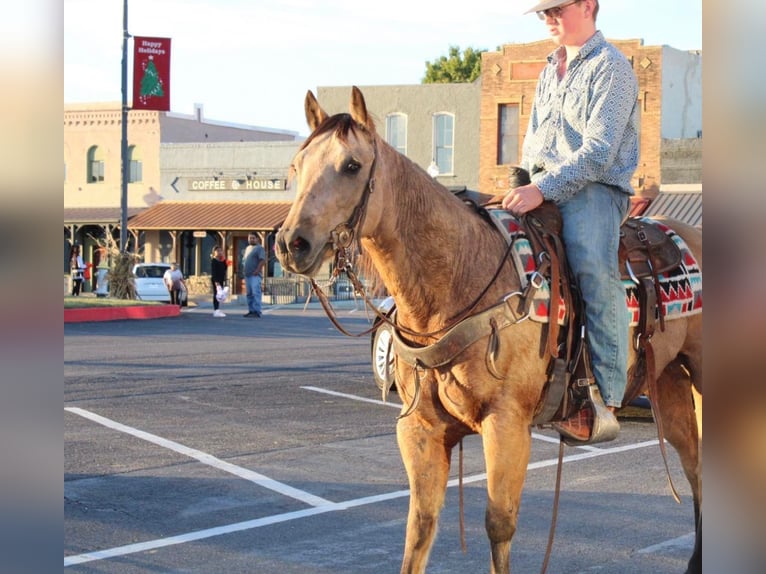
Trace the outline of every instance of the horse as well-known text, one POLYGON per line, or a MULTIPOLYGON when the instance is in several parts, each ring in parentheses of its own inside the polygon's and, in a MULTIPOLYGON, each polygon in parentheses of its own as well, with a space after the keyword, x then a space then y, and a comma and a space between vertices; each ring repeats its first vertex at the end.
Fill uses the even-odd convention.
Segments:
MULTIPOLYGON (((506 240, 479 215, 412 161, 392 148, 378 133, 361 91, 353 86, 349 112, 328 116, 309 90, 303 106, 311 133, 296 153, 290 169, 297 196, 276 237, 276 253, 284 269, 311 278, 335 252, 362 249, 396 303, 396 328, 413 347, 434 344, 465 310, 471 313, 489 308, 520 287, 521 278, 512 264, 497 268, 507 250, 506 240)), ((519 506, 531 447, 531 424, 546 381, 547 359, 541 355, 542 324, 522 320, 497 333, 494 365, 490 368, 486 356, 489 333, 460 351, 449 362, 434 368, 418 368, 395 360, 396 388, 404 406, 396 424, 397 441, 408 478, 410 498, 401 573, 424 573, 446 492, 452 449, 467 435, 479 433, 484 447, 488 498, 484 523, 491 549, 491 573, 509 574, 511 542, 517 527, 519 506), (505 374, 499 381, 495 372, 505 374)), ((701 455, 702 313, 666 322, 664 331, 655 333, 653 341, 657 379, 657 415, 662 421, 668 442, 677 450, 692 492, 696 523, 695 549, 686 572, 701 572, 701 455)), ((669 220, 701 264, 701 230, 669 220)))

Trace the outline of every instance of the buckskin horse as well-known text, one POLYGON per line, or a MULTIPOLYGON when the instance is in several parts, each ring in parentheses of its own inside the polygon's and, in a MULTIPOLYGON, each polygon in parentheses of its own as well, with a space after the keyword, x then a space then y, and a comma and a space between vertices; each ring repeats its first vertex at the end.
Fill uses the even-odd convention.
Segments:
MULTIPOLYGON (((414 347, 434 345, 457 320, 461 309, 473 314, 489 309, 521 289, 521 276, 512 265, 500 265, 508 244, 497 230, 405 156, 389 146, 377 132, 360 90, 353 86, 349 113, 328 116, 309 90, 305 100, 306 119, 312 131, 295 156, 290 172, 296 187, 295 201, 277 236, 276 249, 280 261, 286 270, 312 278, 327 259, 353 244, 364 250, 397 305, 396 322, 399 335, 414 347)), ((543 396, 548 362, 541 353, 542 323, 518 320, 453 353, 449 360, 434 368, 395 361, 395 380, 404 407, 396 426, 397 440, 408 477, 411 492, 401 573, 424 573, 447 486, 452 448, 466 435, 480 433, 484 447, 488 497, 484 523, 491 547, 491 573, 510 573, 510 553, 530 451, 530 427, 543 396), (493 365, 487 362, 487 346, 494 337, 493 365)), ((696 541, 688 572, 701 571, 701 455, 702 313, 670 320, 653 337, 657 411, 667 440, 677 451, 692 491, 696 523, 696 541)), ((668 224, 683 238, 701 267, 701 230, 670 220, 668 224)))

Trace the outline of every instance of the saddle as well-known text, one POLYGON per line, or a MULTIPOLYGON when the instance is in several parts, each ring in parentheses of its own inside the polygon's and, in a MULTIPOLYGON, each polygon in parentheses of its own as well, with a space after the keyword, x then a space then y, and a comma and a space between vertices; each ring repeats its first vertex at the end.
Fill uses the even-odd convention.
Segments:
MULTIPOLYGON (((561 233, 563 223, 558 207, 547 200, 542 205, 522 216, 520 221, 530 241, 538 266, 538 272, 550 280, 550 318, 556 317, 563 298, 568 316, 565 322, 565 337, 555 320, 549 320, 546 348, 550 356, 548 389, 533 422, 537 424, 566 419, 590 401, 595 380, 591 372, 586 338, 576 333, 584 333, 583 305, 575 280, 571 275, 566 259, 561 233)), ((619 266, 622 278, 636 283, 639 299, 639 322, 636 340, 638 359, 632 368, 623 403, 627 403, 638 395, 645 381, 652 383, 655 377, 651 341, 659 318, 661 331, 665 328, 660 294, 658 274, 677 267, 681 261, 681 251, 666 233, 647 219, 628 218, 620 227, 619 266)), ((590 443, 610 439, 592 436, 590 443)))

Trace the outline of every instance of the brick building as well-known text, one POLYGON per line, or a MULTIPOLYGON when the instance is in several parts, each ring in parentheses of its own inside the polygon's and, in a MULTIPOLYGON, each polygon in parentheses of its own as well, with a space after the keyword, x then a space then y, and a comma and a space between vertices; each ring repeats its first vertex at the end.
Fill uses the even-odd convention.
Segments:
MULTIPOLYGON (((702 59, 700 53, 683 51, 666 46, 644 46, 640 40, 610 40, 632 63, 639 85, 640 127, 640 159, 633 181, 637 194, 655 198, 663 181, 662 170, 663 150, 671 141, 702 137, 702 59)), ((507 166, 518 163, 539 74, 554 46, 548 39, 536 42, 504 45, 499 52, 485 52, 482 56, 480 130, 481 143, 478 185, 481 193, 494 194, 507 189, 507 166)), ((701 157, 689 158, 695 165, 687 168, 689 178, 701 177, 701 157)))

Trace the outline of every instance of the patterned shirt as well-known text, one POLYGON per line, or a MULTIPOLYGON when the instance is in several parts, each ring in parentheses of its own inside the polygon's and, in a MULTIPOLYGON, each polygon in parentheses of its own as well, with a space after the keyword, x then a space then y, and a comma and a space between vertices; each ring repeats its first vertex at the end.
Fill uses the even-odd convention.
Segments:
POLYGON ((571 197, 589 182, 598 182, 616 187, 632 196, 634 191, 630 182, 638 163, 638 84, 630 63, 618 49, 605 40, 601 32, 597 31, 582 47, 571 63, 562 79, 558 80, 557 71, 561 60, 566 58, 566 50, 561 46, 548 57, 548 63, 541 73, 522 151, 522 166, 530 172, 533 181, 540 189, 545 199, 559 203, 571 197))

